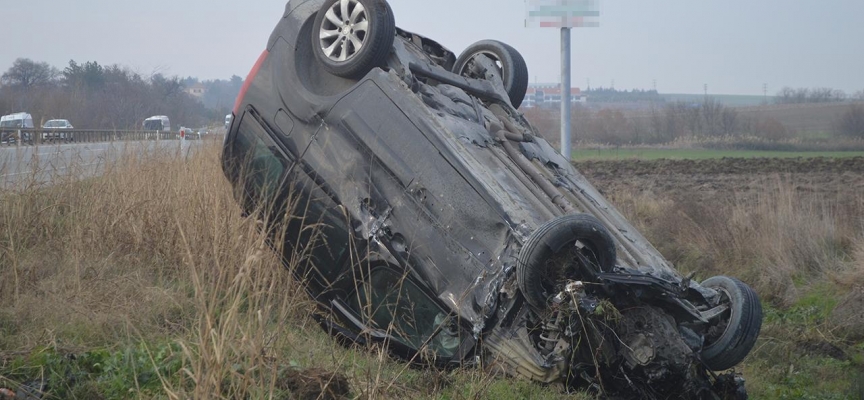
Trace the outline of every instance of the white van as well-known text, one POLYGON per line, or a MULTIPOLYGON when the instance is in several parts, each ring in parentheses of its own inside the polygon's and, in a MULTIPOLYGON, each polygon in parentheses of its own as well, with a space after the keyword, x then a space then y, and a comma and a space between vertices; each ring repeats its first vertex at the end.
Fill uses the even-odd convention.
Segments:
MULTIPOLYGON (((28 113, 22 112, 11 114, 0 117, 0 141, 5 142, 14 142, 18 137, 18 130, 23 129, 32 129, 34 128, 32 116, 28 113)), ((29 141, 32 133, 22 133, 23 141, 29 141)))
POLYGON ((148 131, 171 132, 171 127, 169 118, 166 116, 154 116, 144 120, 143 125, 143 130, 148 131))

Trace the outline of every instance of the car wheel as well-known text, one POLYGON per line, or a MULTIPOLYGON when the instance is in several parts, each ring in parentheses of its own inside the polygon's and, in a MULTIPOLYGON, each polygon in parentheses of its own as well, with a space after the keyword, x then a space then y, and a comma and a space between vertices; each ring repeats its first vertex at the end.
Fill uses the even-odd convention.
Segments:
POLYGON ((529 79, 527 66, 521 54, 514 48, 502 42, 493 40, 484 40, 471 45, 460 55, 453 67, 453 72, 466 77, 477 78, 484 78, 475 72, 475 59, 480 56, 485 56, 492 60, 498 67, 498 72, 502 79, 504 87, 514 108, 519 108, 525 96, 527 90, 529 79))
POLYGON ((360 78, 376 67, 383 65, 391 50, 395 36, 395 19, 389 4, 384 0, 326 0, 318 12, 313 26, 312 37, 313 51, 317 59, 324 69, 335 75, 346 78, 360 78))
POLYGON ((573 214, 556 218, 537 229, 528 239, 519 253, 517 264, 517 282, 528 304, 538 311, 547 308, 549 299, 561 291, 568 281, 589 279, 599 273, 612 271, 616 262, 616 252, 615 243, 610 233, 598 219, 588 214, 573 214))
POLYGON ((727 303, 730 309, 719 317, 718 324, 709 330, 706 340, 706 345, 702 352, 702 358, 705 364, 714 371, 722 371, 733 367, 741 362, 752 349, 760 332, 763 318, 761 303, 757 295, 749 286, 737 279, 725 276, 716 276, 703 281, 701 286, 716 290, 721 295, 721 302, 727 303))

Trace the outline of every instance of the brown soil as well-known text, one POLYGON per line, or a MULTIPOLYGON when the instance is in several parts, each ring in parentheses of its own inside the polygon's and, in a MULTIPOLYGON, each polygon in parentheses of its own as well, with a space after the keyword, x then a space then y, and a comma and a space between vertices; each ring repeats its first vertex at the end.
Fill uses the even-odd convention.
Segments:
POLYGON ((687 200, 710 201, 721 199, 746 199, 757 193, 775 189, 781 184, 790 184, 797 192, 820 196, 840 202, 855 201, 864 190, 864 157, 842 159, 824 158, 757 158, 745 159, 727 158, 707 160, 660 160, 646 161, 640 160, 584 161, 575 163, 576 167, 604 194, 627 192, 634 193, 650 193, 669 198, 678 202, 687 200))
POLYGON ((293 399, 303 400, 322 399, 327 400, 334 399, 345 399, 350 397, 350 385, 347 378, 343 374, 331 372, 322 369, 314 368, 304 370, 294 369, 289 369, 283 372, 277 385, 281 389, 290 390, 293 399))

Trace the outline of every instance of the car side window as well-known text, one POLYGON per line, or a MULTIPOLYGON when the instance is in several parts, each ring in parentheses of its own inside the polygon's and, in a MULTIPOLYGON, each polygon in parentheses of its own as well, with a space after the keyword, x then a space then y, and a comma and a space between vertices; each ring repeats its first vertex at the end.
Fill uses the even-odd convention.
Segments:
POLYGON ((461 343, 460 333, 455 319, 417 285, 392 269, 383 267, 373 269, 366 284, 359 285, 357 290, 349 299, 352 308, 361 315, 365 323, 371 327, 385 331, 404 344, 419 350, 425 345, 438 356, 448 358, 455 354, 461 343))
POLYGON ((235 163, 231 168, 239 181, 246 192, 247 200, 251 201, 250 207, 262 207, 275 206, 275 204, 267 204, 266 201, 273 201, 278 194, 284 172, 290 167, 290 162, 282 153, 267 132, 255 118, 249 113, 245 113, 241 120, 238 131, 230 149, 232 158, 235 163))
POLYGON ((299 168, 287 173, 292 163, 279 148, 271 136, 250 111, 241 117, 237 133, 229 149, 231 159, 240 165, 229 166, 244 191, 245 209, 249 212, 259 209, 265 212, 275 235, 284 231, 283 255, 286 260, 293 260, 303 265, 297 265, 300 271, 314 270, 317 274, 312 278, 324 288, 329 287, 346 268, 350 237, 344 215, 333 200, 310 178, 299 168))

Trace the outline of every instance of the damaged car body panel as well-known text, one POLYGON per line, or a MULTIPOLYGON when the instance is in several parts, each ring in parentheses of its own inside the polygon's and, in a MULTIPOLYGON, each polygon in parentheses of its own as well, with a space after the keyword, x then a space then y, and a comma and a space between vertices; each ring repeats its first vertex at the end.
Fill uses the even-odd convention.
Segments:
POLYGON ((402 357, 445 365, 480 362, 539 381, 591 386, 600 391, 649 398, 677 393, 683 399, 744 391, 738 375, 714 375, 711 366, 735 366, 749 351, 761 325, 761 306, 747 286, 732 278, 718 279, 711 288, 681 276, 639 232, 565 159, 534 130, 512 103, 514 88, 504 86, 507 63, 495 63, 495 53, 478 52, 461 74, 453 73, 456 55, 435 42, 399 28, 382 33, 369 28, 387 23, 389 7, 384 0, 291 0, 239 99, 225 144, 223 167, 247 213, 266 205, 276 212, 266 213, 286 260, 298 253, 309 259, 309 268, 296 271, 307 282, 309 291, 330 315, 321 321, 330 332, 353 341, 384 340, 402 357), (381 42, 388 48, 358 76, 350 57, 360 58, 381 42), (717 354, 704 361, 700 354, 713 345, 717 354))

